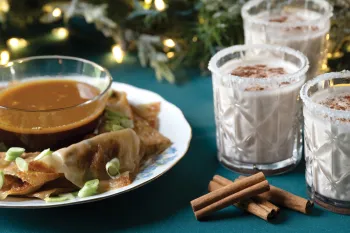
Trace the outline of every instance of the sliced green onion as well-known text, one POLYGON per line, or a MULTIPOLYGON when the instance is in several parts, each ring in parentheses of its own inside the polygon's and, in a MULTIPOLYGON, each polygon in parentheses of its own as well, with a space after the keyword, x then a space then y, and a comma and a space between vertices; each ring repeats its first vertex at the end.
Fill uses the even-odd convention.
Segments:
POLYGON ((14 161, 16 158, 21 156, 25 151, 25 149, 24 148, 16 147, 11 147, 11 148, 7 150, 5 158, 6 161, 14 161))
POLYGON ((116 131, 127 128, 133 128, 134 126, 133 121, 126 116, 121 113, 120 112, 109 109, 106 109, 104 115, 104 116, 106 120, 105 126, 105 130, 110 131, 116 131))
POLYGON ((5 179, 4 174, 4 172, 2 171, 0 171, 0 189, 3 187, 5 179))
POLYGON ((44 158, 44 157, 52 154, 53 153, 50 149, 50 148, 43 150, 39 155, 34 158, 34 161, 40 160, 40 159, 44 158))
POLYGON ((20 171, 24 172, 28 171, 28 164, 23 158, 19 157, 17 157, 15 161, 15 162, 17 166, 20 171))
POLYGON ((124 129, 122 126, 118 125, 112 125, 109 127, 110 131, 114 131, 112 132, 117 131, 124 129))
POLYGON ((81 198, 88 197, 97 194, 98 187, 99 185, 99 181, 98 179, 94 179, 94 180, 87 181, 84 185, 82 189, 78 192, 78 196, 81 198))
POLYGON ((45 201, 48 202, 62 202, 74 199, 76 197, 75 193, 68 193, 64 194, 59 194, 58 196, 54 197, 49 197, 45 198, 45 201))
POLYGON ((106 164, 106 170, 109 176, 113 178, 121 173, 119 173, 120 167, 120 163, 118 158, 115 158, 113 159, 106 164))
POLYGON ((69 200, 73 199, 77 196, 73 193, 66 193, 64 194, 59 194, 59 197, 65 197, 69 198, 69 200))
POLYGON ((48 197, 44 199, 45 201, 49 203, 50 202, 62 202, 70 200, 68 197, 63 197, 60 196, 56 197, 48 197))

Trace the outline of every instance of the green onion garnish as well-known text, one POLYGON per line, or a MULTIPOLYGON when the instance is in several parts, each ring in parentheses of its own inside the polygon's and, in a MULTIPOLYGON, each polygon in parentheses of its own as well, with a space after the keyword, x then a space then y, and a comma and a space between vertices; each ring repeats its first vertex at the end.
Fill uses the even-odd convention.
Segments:
POLYGON ((15 160, 15 162, 17 166, 20 171, 24 172, 28 171, 28 164, 23 158, 19 157, 18 156, 15 160))
POLYGON ((63 194, 59 194, 59 197, 65 197, 69 198, 70 199, 68 200, 73 199, 77 196, 75 193, 67 193, 63 194))
POLYGON ((94 179, 94 180, 87 181, 84 185, 82 189, 78 192, 78 196, 81 198, 88 197, 97 194, 97 190, 99 185, 99 181, 98 179, 94 179))
POLYGON ((16 158, 21 156, 25 151, 25 149, 24 148, 16 147, 11 147, 11 148, 7 150, 5 158, 6 161, 14 161, 16 158))
POLYGON ((44 157, 52 154, 53 153, 50 149, 50 148, 43 150, 39 155, 34 158, 34 161, 40 160, 40 159, 44 158, 44 157))
POLYGON ((106 109, 104 114, 105 120, 106 118, 105 126, 105 130, 110 131, 117 131, 123 129, 129 128, 133 128, 134 126, 133 121, 126 116, 119 112, 108 109, 106 109))
POLYGON ((0 189, 3 187, 5 179, 4 174, 4 172, 2 171, 0 171, 0 189))
POLYGON ((118 158, 115 158, 113 159, 106 164, 106 170, 108 174, 111 178, 113 178, 120 174, 119 171, 120 167, 120 163, 118 158))
POLYGON ((47 202, 62 202, 74 199, 75 197, 74 193, 68 193, 64 194, 60 194, 56 197, 48 197, 44 199, 47 202))

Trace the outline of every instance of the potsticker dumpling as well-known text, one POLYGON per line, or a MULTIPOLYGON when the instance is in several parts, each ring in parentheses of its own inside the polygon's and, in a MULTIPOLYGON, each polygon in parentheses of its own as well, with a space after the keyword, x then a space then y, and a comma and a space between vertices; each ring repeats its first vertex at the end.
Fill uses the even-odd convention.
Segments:
POLYGON ((57 179, 63 175, 58 173, 57 173, 48 167, 44 164, 39 163, 34 163, 33 159, 39 154, 37 153, 23 153, 22 157, 29 165, 28 171, 24 172, 20 171, 14 161, 6 163, 4 159, 5 157, 5 153, 0 153, 0 170, 3 170, 4 174, 4 184, 0 191, 0 200, 4 199, 8 196, 20 196, 27 195, 36 191, 42 187, 46 183, 57 179))
POLYGON ((157 130, 159 122, 158 121, 158 115, 160 111, 160 104, 159 102, 134 106, 131 106, 128 101, 125 93, 115 91, 113 95, 108 100, 107 108, 98 129, 98 134, 106 132, 115 131, 125 128, 132 128, 140 138, 145 157, 146 159, 161 153, 171 145, 171 141, 157 130))
POLYGON ((139 116, 147 121, 149 125, 150 126, 155 129, 158 129, 159 125, 159 121, 158 116, 160 112, 160 102, 153 102, 155 103, 144 104, 133 106, 132 107, 132 111, 136 113, 139 116))
POLYGON ((58 173, 63 173, 67 180, 68 180, 78 187, 82 187, 86 181, 93 179, 105 180, 109 180, 110 178, 106 171, 106 163, 114 158, 118 158, 120 163, 120 173, 130 172, 131 180, 137 174, 140 165, 140 161, 143 156, 143 153, 140 149, 140 140, 136 133, 131 129, 125 129, 120 131, 104 133, 94 137, 85 140, 54 152, 51 156, 47 156, 42 159, 42 162, 53 168, 58 173))

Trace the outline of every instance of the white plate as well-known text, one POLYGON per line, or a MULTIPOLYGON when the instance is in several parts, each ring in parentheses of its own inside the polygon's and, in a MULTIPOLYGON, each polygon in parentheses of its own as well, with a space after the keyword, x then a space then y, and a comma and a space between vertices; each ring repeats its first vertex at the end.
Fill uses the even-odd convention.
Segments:
POLYGON ((114 82, 112 86, 113 89, 125 91, 128 95, 128 99, 131 104, 141 104, 153 102, 161 102, 161 110, 159 115, 160 123, 159 131, 171 140, 173 144, 163 153, 150 160, 146 161, 133 183, 120 189, 110 191, 86 198, 77 198, 71 201, 56 203, 45 203, 45 201, 34 199, 10 197, 0 202, 0 207, 11 208, 46 208, 85 203, 99 200, 117 195, 137 188, 159 177, 171 168, 184 156, 188 149, 192 134, 190 125, 189 125, 180 109, 165 100, 159 95, 147 90, 137 88, 126 84, 114 82))

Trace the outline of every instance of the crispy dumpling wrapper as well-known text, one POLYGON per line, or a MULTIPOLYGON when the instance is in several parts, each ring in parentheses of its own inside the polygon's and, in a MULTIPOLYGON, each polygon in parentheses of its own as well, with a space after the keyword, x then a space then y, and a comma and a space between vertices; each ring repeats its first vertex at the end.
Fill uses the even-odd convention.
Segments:
POLYGON ((130 119, 133 119, 133 115, 131 107, 127 99, 127 95, 125 92, 113 91, 113 92, 109 99, 107 103, 107 108, 112 109, 110 110, 116 111, 121 113, 126 117, 130 119))
POLYGON ((134 113, 134 129, 137 134, 141 140, 144 152, 144 156, 146 157, 150 157, 156 155, 158 155, 168 148, 171 144, 171 141, 160 133, 159 131, 151 127, 147 121, 141 117, 134 113))
POLYGON ((130 172, 131 176, 135 176, 139 169, 141 159, 143 155, 140 149, 140 139, 132 129, 119 130, 121 131, 105 133, 99 135, 85 140, 54 152, 51 156, 47 156, 42 159, 43 163, 55 170, 56 173, 63 173, 67 180, 68 180, 78 187, 83 187, 85 182, 92 179, 107 180, 110 178, 106 171, 105 164, 114 158, 118 158, 120 162, 120 173, 126 172, 130 172))
POLYGON ((26 196, 30 197, 33 197, 43 199, 61 194, 73 192, 79 190, 79 188, 66 179, 64 176, 61 177, 55 180, 49 182, 44 185, 38 190, 26 196))
POLYGON ((132 111, 134 112, 142 118, 145 119, 152 128, 158 129, 159 125, 159 121, 158 117, 160 110, 160 102, 156 102, 154 103, 144 104, 133 106, 132 107, 132 111))
MULTIPOLYGON (((171 145, 171 141, 160 133, 157 129, 158 125, 158 116, 160 109, 160 102, 153 103, 134 106, 131 106, 126 98, 126 94, 115 91, 113 95, 109 98, 108 103, 108 107, 110 111, 115 111, 120 114, 124 116, 128 114, 132 117, 133 122, 132 127, 141 140, 142 149, 146 158, 149 157, 160 154, 171 145), (129 112, 130 109, 132 111, 131 115, 129 112), (123 95, 123 98, 119 97, 123 95)), ((110 127, 108 123, 106 118, 103 118, 99 128, 98 133, 102 133, 108 131, 113 131, 113 127, 110 127)), ((118 129, 118 125, 116 125, 115 129, 118 129)))
POLYGON ((5 177, 4 184, 0 191, 0 200, 5 198, 10 195, 14 195, 18 196, 25 195, 32 193, 41 188, 44 184, 48 182, 57 179, 63 175, 56 173, 44 164, 32 160, 39 154, 37 153, 25 153, 21 156, 28 163, 29 167, 27 172, 23 172, 19 170, 15 162, 7 162, 4 160, 5 156, 5 153, 0 153, 0 161, 2 161, 0 165, 0 169, 4 171, 5 177))

